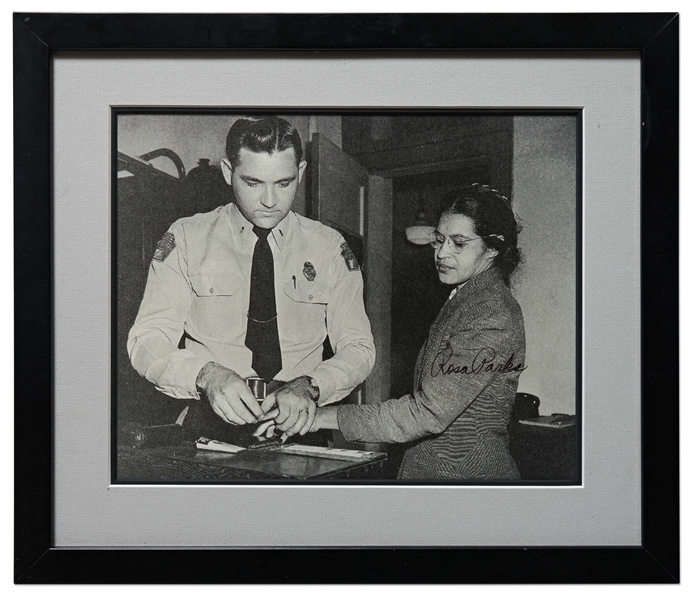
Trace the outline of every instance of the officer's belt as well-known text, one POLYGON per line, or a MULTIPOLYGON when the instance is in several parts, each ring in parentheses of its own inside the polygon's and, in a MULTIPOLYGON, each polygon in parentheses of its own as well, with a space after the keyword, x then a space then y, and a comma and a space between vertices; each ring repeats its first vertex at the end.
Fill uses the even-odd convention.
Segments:
POLYGON ((273 380, 267 383, 261 377, 248 377, 246 382, 256 399, 264 399, 271 393, 275 391, 286 383, 283 381, 273 380))

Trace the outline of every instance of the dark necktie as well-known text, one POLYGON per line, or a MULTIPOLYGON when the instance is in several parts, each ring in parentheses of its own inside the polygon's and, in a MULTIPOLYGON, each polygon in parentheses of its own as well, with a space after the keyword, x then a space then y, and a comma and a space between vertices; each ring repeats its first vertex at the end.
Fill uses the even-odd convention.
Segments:
POLYGON ((268 243, 268 236, 272 230, 254 226, 253 231, 258 238, 254 250, 251 273, 250 300, 245 345, 253 352, 252 367, 258 376, 270 382, 273 378, 282 368, 281 352, 278 331, 275 294, 273 254, 268 243))

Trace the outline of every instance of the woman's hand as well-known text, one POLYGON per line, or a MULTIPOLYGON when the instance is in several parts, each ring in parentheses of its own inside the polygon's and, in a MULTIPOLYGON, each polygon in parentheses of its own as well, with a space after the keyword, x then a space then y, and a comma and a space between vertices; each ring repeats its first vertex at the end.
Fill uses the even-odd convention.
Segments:
POLYGON ((315 432, 322 429, 337 430, 339 429, 337 418, 338 406, 325 406, 317 409, 315 418, 309 432, 315 432))
MULTIPOLYGON (((322 429, 338 430, 337 414, 338 406, 327 406, 325 407, 317 408, 315 418, 308 432, 309 433, 315 432, 322 429)), ((278 415, 278 409, 273 409, 265 414, 260 418, 263 422, 252 435, 260 437, 272 438, 275 434, 276 429, 280 431, 280 425, 276 425, 274 418, 278 415)), ((283 443, 287 439, 287 435, 283 433, 282 438, 283 443)))

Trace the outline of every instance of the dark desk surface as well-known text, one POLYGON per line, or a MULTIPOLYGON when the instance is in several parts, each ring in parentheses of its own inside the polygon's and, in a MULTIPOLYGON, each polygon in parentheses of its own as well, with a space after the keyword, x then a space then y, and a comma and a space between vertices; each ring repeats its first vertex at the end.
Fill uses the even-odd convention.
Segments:
POLYGON ((307 480, 332 479, 369 480, 379 478, 386 457, 386 453, 376 453, 374 457, 356 462, 317 457, 293 455, 263 450, 248 450, 235 454, 230 454, 197 449, 191 442, 180 446, 143 449, 120 446, 117 453, 117 483, 144 482, 166 482, 200 480, 206 481, 255 480, 307 480))
POLYGON ((559 429, 526 425, 512 421, 508 428, 510 439, 510 452, 524 481, 556 481, 574 483, 580 479, 579 452, 579 443, 577 431, 577 426, 559 429))

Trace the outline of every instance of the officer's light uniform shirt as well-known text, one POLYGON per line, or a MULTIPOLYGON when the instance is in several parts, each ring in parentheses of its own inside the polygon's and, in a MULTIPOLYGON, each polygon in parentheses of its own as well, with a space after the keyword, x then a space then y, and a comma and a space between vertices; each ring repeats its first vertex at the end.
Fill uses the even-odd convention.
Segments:
MULTIPOLYGON (((174 223, 159 244, 151 264, 143 300, 134 325, 130 332, 127 347, 134 368, 164 393, 179 398, 199 398, 195 380, 201 368, 210 360, 225 366, 244 378, 256 375, 251 366, 253 353, 244 345, 247 327, 252 257, 256 240, 252 225, 232 203, 207 213, 181 219, 174 223), (178 348, 184 335, 184 349, 178 348)), ((369 322, 363 303, 363 280, 356 260, 340 234, 320 223, 290 212, 268 236, 274 259, 276 302, 283 369, 275 376, 277 380, 288 381, 303 375, 311 375, 319 384, 321 405, 338 401, 347 395, 371 373, 375 358, 375 350, 369 322), (335 356, 323 363, 322 346, 328 334, 335 356)))

